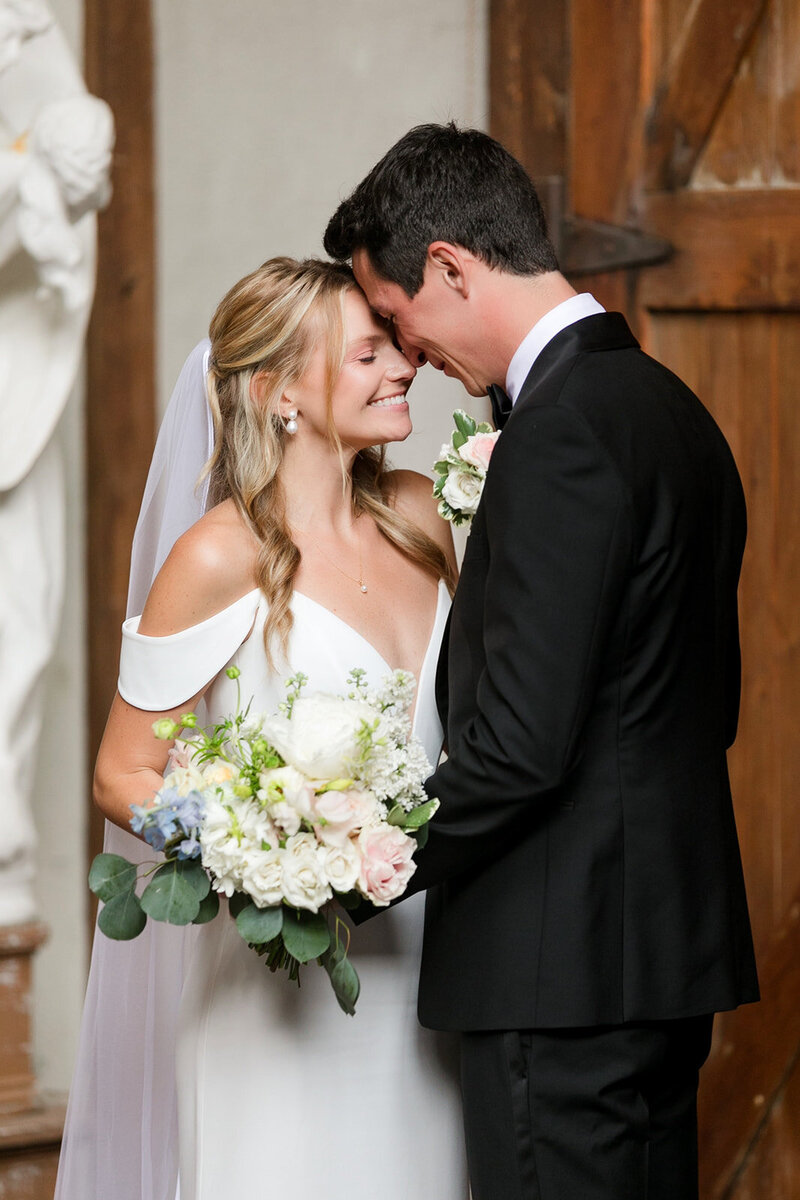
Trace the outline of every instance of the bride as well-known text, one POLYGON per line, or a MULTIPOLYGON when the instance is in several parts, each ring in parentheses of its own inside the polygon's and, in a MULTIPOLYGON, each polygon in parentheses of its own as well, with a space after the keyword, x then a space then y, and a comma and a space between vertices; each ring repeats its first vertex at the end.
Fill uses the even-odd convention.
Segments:
MULTIPOLYGON (((434 704, 434 674, 456 569, 449 527, 438 518, 427 477, 385 469, 383 445, 410 435, 407 392, 416 373, 367 304, 347 267, 278 257, 233 286, 213 316, 207 373, 214 448, 206 468, 207 511, 168 548, 193 501, 173 486, 192 460, 189 431, 205 421, 206 399, 196 386, 185 416, 169 412, 160 439, 163 467, 147 485, 158 518, 133 550, 133 591, 163 559, 141 613, 125 622, 119 682, 95 769, 95 801, 127 844, 129 805, 145 803, 159 788, 170 745, 153 738, 152 721, 200 707, 201 718, 215 721, 235 707, 235 688, 224 668, 238 665, 243 694, 258 712, 276 709, 287 676, 303 671, 310 691, 343 692, 348 671, 361 666, 372 684, 400 666, 418 678, 413 728, 435 764, 443 740, 434 704)), ((299 991, 282 975, 272 976, 239 936, 224 905, 214 922, 188 931, 150 925, 136 944, 116 945, 97 935, 92 975, 56 1200, 174 1200, 177 1139, 181 1200, 216 1200, 223 1194, 255 1200, 399 1200, 426 1195, 441 1200, 467 1200, 458 1088, 450 1043, 416 1024, 415 995, 422 930, 422 897, 415 897, 352 933, 351 955, 363 988, 354 1019, 340 1012, 324 970, 308 965, 299 991), (178 1007, 163 990, 162 976, 184 982, 178 1007), (134 973, 129 965, 144 938, 151 944, 134 973)))

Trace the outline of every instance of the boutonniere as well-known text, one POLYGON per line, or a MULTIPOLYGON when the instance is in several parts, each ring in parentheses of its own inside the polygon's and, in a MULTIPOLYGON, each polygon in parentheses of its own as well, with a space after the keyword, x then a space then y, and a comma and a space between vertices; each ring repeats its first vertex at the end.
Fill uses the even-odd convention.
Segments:
POLYGON ((460 408, 453 415, 456 427, 451 436, 450 442, 443 445, 439 457, 433 467, 436 477, 433 489, 434 496, 439 500, 438 511, 441 516, 456 526, 471 522, 480 500, 493 449, 500 434, 487 422, 478 423, 460 408))

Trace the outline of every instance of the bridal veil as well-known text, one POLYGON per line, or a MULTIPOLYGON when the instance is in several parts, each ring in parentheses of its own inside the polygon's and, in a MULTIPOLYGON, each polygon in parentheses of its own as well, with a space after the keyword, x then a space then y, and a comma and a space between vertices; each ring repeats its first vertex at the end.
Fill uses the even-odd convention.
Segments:
MULTIPOLYGON (((54 1200, 176 1200, 178 1149, 174 1052, 181 988, 196 929, 151 922, 134 942, 113 942, 96 929, 54 1200)), ((127 616, 140 614, 152 582, 176 540, 204 513, 208 486, 196 482, 213 446, 213 428, 207 397, 207 374, 210 343, 205 339, 190 353, 179 376, 158 435, 132 547, 127 616)), ((137 862, 152 858, 153 850, 137 838, 106 821, 104 849, 137 862)))

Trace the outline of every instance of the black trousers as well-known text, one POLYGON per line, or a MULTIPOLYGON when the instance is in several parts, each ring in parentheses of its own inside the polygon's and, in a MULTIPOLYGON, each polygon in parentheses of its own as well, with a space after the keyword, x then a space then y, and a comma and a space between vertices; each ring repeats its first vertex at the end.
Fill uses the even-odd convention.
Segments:
POLYGON ((462 1033, 462 1080, 467 1151, 473 1200, 698 1200, 696 1100, 699 1070, 709 1053, 713 1015, 683 1020, 580 1029, 462 1033))

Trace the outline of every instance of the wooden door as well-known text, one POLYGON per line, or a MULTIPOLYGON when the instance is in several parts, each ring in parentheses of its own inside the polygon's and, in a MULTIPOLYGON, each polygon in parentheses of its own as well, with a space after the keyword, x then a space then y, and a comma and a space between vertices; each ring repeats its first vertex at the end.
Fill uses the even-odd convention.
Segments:
POLYGON ((713 1050, 701 1084, 701 1175, 703 1200, 793 1200, 800 1195, 800 611, 800 13, 800 0, 493 0, 491 7, 491 131, 522 159, 541 187, 562 246, 562 265, 579 290, 592 290, 607 307, 624 310, 644 346, 692 386, 714 414, 730 441, 743 478, 749 513, 749 536, 740 591, 743 651, 743 696, 739 737, 731 754, 732 779, 763 994, 763 1002, 717 1018, 713 1050), (653 266, 663 246, 652 235, 672 245, 671 257, 653 266))

